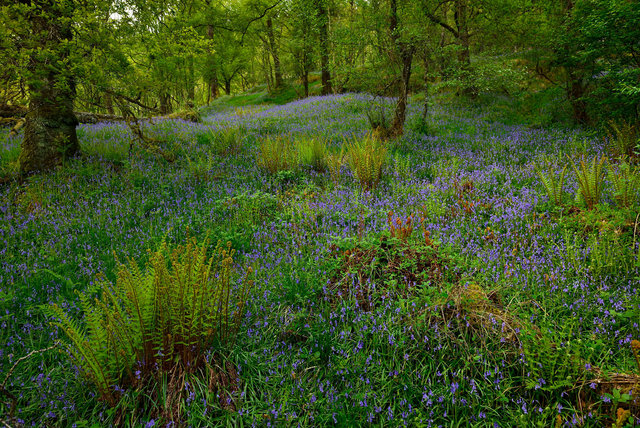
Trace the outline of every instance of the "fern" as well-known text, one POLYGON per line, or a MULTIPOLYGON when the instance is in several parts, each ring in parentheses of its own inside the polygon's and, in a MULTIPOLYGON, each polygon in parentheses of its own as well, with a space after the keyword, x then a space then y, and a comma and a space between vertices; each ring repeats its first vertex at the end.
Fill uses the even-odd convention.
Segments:
POLYGON ((344 160, 345 155, 344 148, 342 148, 339 154, 333 153, 328 155, 326 159, 327 163, 327 167, 330 175, 331 180, 336 186, 338 183, 340 178, 340 174, 344 160))
POLYGON ((601 200, 604 175, 604 165, 606 161, 606 156, 601 156, 600 158, 594 157, 589 166, 582 158, 579 168, 571 158, 569 159, 576 176, 579 187, 579 195, 589 209, 593 209, 601 200))
POLYGON ((115 386, 139 385, 141 376, 135 374, 138 369, 146 376, 174 372, 176 367, 182 370, 194 370, 204 366, 204 352, 209 349, 227 346, 234 342, 252 282, 247 276, 237 291, 233 293, 231 288, 234 252, 229 245, 223 246, 219 243, 211 257, 207 257, 208 239, 199 245, 193 237, 187 243, 170 250, 164 241, 157 251, 152 253, 144 270, 133 260, 119 266, 115 285, 102 277, 99 281, 100 298, 91 299, 88 293, 80 294, 80 301, 86 327, 82 327, 57 305, 43 307, 45 313, 53 318, 69 339, 68 349, 73 361, 97 388, 101 398, 113 406, 119 399, 115 386))
POLYGON ((297 142, 299 159, 301 163, 311 166, 316 171, 323 174, 327 169, 328 165, 327 160, 327 144, 322 138, 306 138, 297 142))
POLYGON ((608 147, 615 158, 626 157, 632 160, 637 157, 636 149, 640 141, 640 126, 636 123, 631 123, 624 121, 617 123, 613 121, 609 121, 609 127, 611 131, 608 147))
POLYGON ((408 181, 411 176, 411 164, 409 159, 396 154, 394 157, 394 173, 395 177, 404 181, 408 181))
POLYGON ((629 163, 623 159, 615 169, 613 165, 610 165, 608 175, 614 189, 614 198, 618 206, 623 207, 629 207, 634 205, 638 199, 638 189, 640 189, 640 172, 629 163))
POLYGON ((382 170, 387 158, 387 149, 381 142, 369 135, 361 139, 354 139, 348 146, 347 156, 351 170, 363 189, 367 190, 374 189, 379 183, 382 176, 382 170))
POLYGON ((562 205, 564 191, 563 189, 567 166, 564 166, 561 171, 559 177, 556 177, 553 163, 547 158, 545 158, 544 169, 548 172, 544 172, 542 168, 538 165, 535 165, 534 169, 541 181, 546 191, 551 202, 556 205, 562 205))
POLYGON ((271 174, 277 174, 279 171, 292 170, 297 166, 297 155, 290 140, 284 137, 272 137, 263 140, 259 148, 258 153, 257 162, 259 166, 271 174))

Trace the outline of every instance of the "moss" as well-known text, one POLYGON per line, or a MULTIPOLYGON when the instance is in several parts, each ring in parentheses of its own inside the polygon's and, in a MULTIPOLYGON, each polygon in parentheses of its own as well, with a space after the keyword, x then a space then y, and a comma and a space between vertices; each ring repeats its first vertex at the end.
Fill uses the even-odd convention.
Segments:
POLYGON ((200 113, 194 110, 187 110, 183 111, 177 112, 167 115, 161 117, 167 119, 178 119, 196 123, 201 123, 201 118, 200 113))
POLYGON ((24 134, 19 161, 21 174, 50 169, 61 164, 63 160, 76 154, 79 150, 79 146, 76 133, 77 120, 73 113, 63 108, 58 109, 51 105, 45 105, 28 112, 25 118, 24 134))

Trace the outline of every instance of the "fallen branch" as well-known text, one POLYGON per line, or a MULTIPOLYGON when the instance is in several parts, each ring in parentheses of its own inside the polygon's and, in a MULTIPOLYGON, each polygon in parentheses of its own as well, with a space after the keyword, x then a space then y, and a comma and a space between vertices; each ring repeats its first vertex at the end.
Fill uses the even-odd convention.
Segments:
MULTIPOLYGON (((124 116, 83 112, 74 112, 80 124, 94 124, 104 122, 126 122, 127 118, 124 116)), ((197 123, 201 122, 200 117, 198 112, 194 110, 183 111, 161 116, 155 116, 150 119, 157 120, 175 120, 177 119, 197 123)), ((25 116, 16 116, 2 117, 2 113, 0 109, 0 126, 8 126, 12 127, 10 134, 15 135, 24 124, 25 120, 25 116)), ((27 113, 25 111, 21 113, 27 113)))

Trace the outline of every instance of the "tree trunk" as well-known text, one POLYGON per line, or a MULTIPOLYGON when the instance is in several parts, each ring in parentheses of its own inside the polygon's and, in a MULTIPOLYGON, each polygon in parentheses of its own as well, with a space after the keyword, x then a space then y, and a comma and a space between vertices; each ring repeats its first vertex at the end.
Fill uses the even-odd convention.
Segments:
POLYGON ((73 110, 75 95, 75 84, 74 77, 68 69, 58 68, 58 64, 64 64, 70 55, 69 49, 72 44, 72 19, 74 11, 74 2, 70 0, 47 0, 36 3, 31 20, 34 36, 41 49, 34 52, 29 59, 29 69, 34 74, 29 83, 30 100, 29 111, 26 116, 23 139, 19 158, 20 172, 24 174, 52 168, 62 163, 65 158, 72 156, 80 150, 76 133, 77 120, 73 110))
POLYGON ((104 96, 104 100, 106 111, 107 109, 107 114, 111 115, 115 114, 113 105, 113 101, 112 96, 110 92, 106 92, 104 96))
POLYGON ((305 69, 302 74, 302 79, 304 90, 304 94, 305 98, 309 96, 309 87, 308 70, 305 69))
POLYGON ((454 16, 458 32, 458 40, 460 47, 458 55, 458 60, 462 73, 462 78, 467 81, 463 89, 463 94, 468 96, 475 97, 477 96, 478 92, 477 88, 470 83, 471 75, 470 46, 470 40, 468 24, 468 11, 467 0, 455 0, 455 7, 454 16))
POLYGON ((160 108, 160 114, 163 115, 169 114, 173 111, 172 110, 170 99, 170 95, 166 92, 161 92, 159 96, 160 108))
POLYGON ((193 108, 195 104, 195 95, 196 83, 194 65, 194 57, 190 57, 186 60, 188 61, 187 74, 187 83, 186 81, 187 89, 187 100, 188 100, 187 104, 188 108, 193 108))
MULTIPOLYGON (((208 104, 210 98, 213 98, 214 100, 219 97, 219 86, 217 74, 217 70, 215 66, 215 59, 211 57, 210 68, 208 71, 209 77, 209 91, 207 101, 208 104)), ((214 28, 212 24, 208 24, 207 29, 207 36, 209 40, 213 40, 214 36, 214 28)), ((215 55, 213 51, 208 54, 212 57, 215 55)))
POLYGON ((423 126, 426 123, 429 112, 428 100, 429 96, 429 72, 428 74, 429 66, 429 62, 428 53, 426 49, 425 49, 423 61, 424 73, 424 84, 423 88, 424 94, 424 98, 422 115, 421 117, 423 126))
POLYGON ((231 79, 225 79, 224 84, 225 82, 224 90, 225 88, 225 94, 227 95, 231 95, 231 79))
POLYGON ((267 34, 269 42, 269 49, 273 59, 274 69, 274 89, 279 89, 282 87, 283 81, 280 60, 275 36, 273 28, 272 18, 269 16, 266 21, 267 29, 267 34))
POLYGON ((412 70, 413 49, 403 44, 401 53, 402 67, 402 77, 399 97, 396 106, 394 119, 391 125, 390 132, 390 137, 396 137, 403 134, 403 129, 406 118, 406 110, 410 79, 412 70))
POLYGON ((319 22, 319 39, 321 70, 321 81, 322 85, 321 94, 326 95, 332 93, 332 87, 329 66, 329 47, 328 24, 329 22, 327 10, 324 3, 324 0, 316 0, 317 14, 319 22))
POLYGON ((404 125, 406 118, 406 110, 413 56, 415 50, 414 46, 401 40, 398 30, 397 0, 390 0, 391 12, 389 29, 396 53, 394 56, 399 58, 401 62, 402 71, 399 95, 396 105, 394 119, 389 130, 388 137, 393 138, 402 135, 404 125))
POLYGON ((569 80, 567 88, 567 96, 572 108, 574 121, 579 124, 588 124, 590 121, 586 103, 582 98, 586 92, 586 88, 580 80, 574 73, 569 73, 569 80))

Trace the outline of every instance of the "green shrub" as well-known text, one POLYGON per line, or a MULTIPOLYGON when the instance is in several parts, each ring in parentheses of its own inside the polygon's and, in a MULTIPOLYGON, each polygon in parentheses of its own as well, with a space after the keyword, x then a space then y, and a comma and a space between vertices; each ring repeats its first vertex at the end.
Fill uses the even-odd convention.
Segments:
POLYGON ((301 164, 308 165, 318 172, 323 173, 327 170, 328 166, 327 157, 328 151, 326 142, 320 138, 305 138, 297 142, 299 159, 301 164))
POLYGON ((257 161, 258 165, 269 173, 274 174, 284 170, 293 170, 297 165, 297 155, 289 138, 283 137, 268 137, 262 141, 259 147, 257 161))
POLYGON ((145 270, 132 260, 118 268, 115 285, 103 277, 96 286, 102 297, 92 300, 88 293, 79 295, 87 327, 82 327, 58 305, 44 306, 45 313, 55 318, 55 324, 63 330, 71 342, 68 346, 69 354, 85 376, 97 387, 100 397, 114 406, 120 397, 118 389, 127 386, 138 387, 153 377, 183 372, 192 372, 206 368, 205 352, 215 347, 222 347, 233 343, 252 281, 246 277, 238 290, 232 292, 231 278, 234 252, 229 245, 223 247, 219 242, 211 257, 207 256, 208 239, 199 245, 194 237, 185 244, 170 250, 164 241, 156 252, 151 253, 145 270))
POLYGON ((363 189, 367 190, 374 189, 379 183, 382 176, 383 167, 387 159, 387 148, 378 140, 368 135, 360 139, 355 139, 348 144, 347 155, 349 164, 354 175, 363 189))

